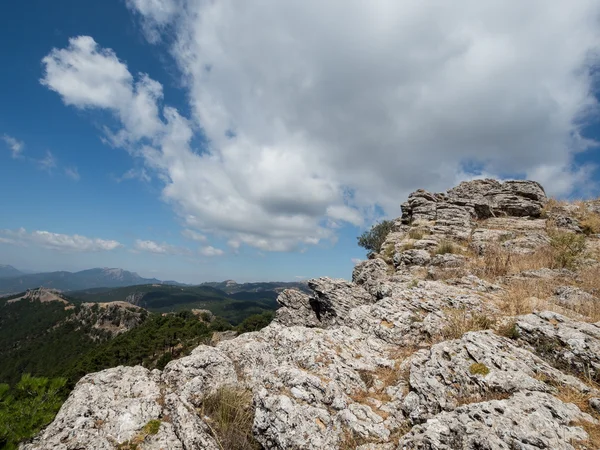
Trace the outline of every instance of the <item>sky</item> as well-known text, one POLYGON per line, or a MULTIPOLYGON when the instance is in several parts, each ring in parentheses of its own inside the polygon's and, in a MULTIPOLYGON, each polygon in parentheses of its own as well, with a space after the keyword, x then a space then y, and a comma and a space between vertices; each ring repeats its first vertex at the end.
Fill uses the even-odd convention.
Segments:
POLYGON ((539 0, 374 1, 258 0, 104 0, 100 2, 30 0, 0 4, 0 263, 31 271, 80 270, 95 267, 120 267, 146 276, 192 283, 228 279, 240 281, 295 280, 321 276, 350 278, 354 263, 366 256, 355 238, 378 220, 400 216, 400 204, 417 188, 441 192, 465 180, 482 177, 535 179, 543 184, 548 195, 564 198, 598 197, 600 121, 598 105, 600 54, 600 3, 596 0, 555 1, 539 0))

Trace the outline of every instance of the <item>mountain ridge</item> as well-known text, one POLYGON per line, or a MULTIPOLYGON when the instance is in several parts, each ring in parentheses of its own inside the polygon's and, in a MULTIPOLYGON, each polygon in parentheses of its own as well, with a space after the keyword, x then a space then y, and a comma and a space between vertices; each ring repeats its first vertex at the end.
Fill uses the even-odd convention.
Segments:
POLYGON ((593 203, 566 204, 548 199, 538 182, 477 180, 463 183, 445 193, 413 192, 402 206, 402 216, 392 221, 391 231, 367 260, 355 265, 351 281, 324 277, 308 281, 309 293, 288 289, 280 292, 275 320, 263 329, 212 345, 198 345, 190 355, 170 362, 160 371, 121 366, 87 375, 78 384, 52 424, 22 448, 26 450, 48 450, 63 446, 78 448, 201 448, 211 450, 230 448, 281 450, 286 449, 428 450, 532 448, 566 450, 600 448, 600 308, 598 281, 600 277, 600 209, 593 203), (222 412, 233 407, 235 411, 225 419, 222 412))

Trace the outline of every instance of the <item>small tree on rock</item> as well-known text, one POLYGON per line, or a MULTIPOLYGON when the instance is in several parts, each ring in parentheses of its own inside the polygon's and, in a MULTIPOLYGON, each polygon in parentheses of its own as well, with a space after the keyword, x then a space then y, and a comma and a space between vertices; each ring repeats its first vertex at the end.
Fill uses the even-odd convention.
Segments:
POLYGON ((381 247, 387 236, 392 230, 393 225, 393 221, 389 220, 385 220, 374 225, 370 230, 366 231, 358 237, 358 245, 366 249, 371 253, 381 252, 381 247))

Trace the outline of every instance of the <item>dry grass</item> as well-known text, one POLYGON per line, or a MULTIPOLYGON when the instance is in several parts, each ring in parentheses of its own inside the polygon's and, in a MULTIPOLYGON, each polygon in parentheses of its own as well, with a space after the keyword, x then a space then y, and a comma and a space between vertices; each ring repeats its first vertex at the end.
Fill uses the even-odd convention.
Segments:
POLYGON ((553 295, 554 290, 556 287, 555 281, 551 279, 523 279, 521 280, 512 280, 506 287, 502 294, 500 294, 498 305, 501 311, 507 315, 512 316, 528 314, 538 310, 548 309, 550 306, 548 298, 553 295))
MULTIPOLYGON (((343 450, 354 450, 361 445, 370 444, 383 444, 384 442, 375 438, 366 438, 359 435, 351 430, 346 429, 342 434, 339 444, 338 449, 343 450)), ((400 427, 392 430, 389 438, 386 442, 397 443, 401 437, 408 433, 412 428, 408 422, 404 422, 400 427)))
POLYGON ((488 401, 497 400, 503 400, 509 398, 512 394, 506 392, 492 391, 488 391, 480 393, 474 393, 467 395, 461 395, 455 397, 458 406, 466 405, 476 403, 480 403, 488 401))
POLYGON ((453 243, 447 240, 442 240, 438 245, 435 251, 435 254, 439 255, 448 254, 458 253, 457 249, 453 243))
POLYGON ((492 243, 486 246, 484 255, 479 258, 475 258, 471 260, 471 270, 481 278, 495 282, 497 278, 519 273, 528 270, 535 270, 543 268, 552 268, 554 265, 554 255, 551 247, 547 246, 541 247, 534 252, 526 254, 512 253, 498 243, 492 243))
POLYGON ((440 330, 438 335, 433 337, 433 342, 438 342, 446 340, 461 338, 466 332, 483 330, 492 328, 496 322, 495 318, 487 315, 471 312, 464 309, 444 309, 445 319, 445 326, 440 330))
POLYGON ((207 418, 206 422, 209 426, 214 437, 222 450, 236 449, 243 450, 255 450, 261 447, 255 440, 252 433, 252 428, 254 417, 254 410, 252 404, 252 393, 248 390, 224 385, 212 394, 204 398, 199 411, 202 416, 207 418))
POLYGON ((420 240, 421 239, 426 235, 426 231, 422 229, 418 228, 411 228, 409 231, 408 235, 410 239, 416 240, 420 240))
MULTIPOLYGON (((407 388, 409 384, 409 374, 408 370, 401 367, 402 363, 418 350, 416 347, 409 346, 405 347, 400 347, 388 357, 394 361, 393 367, 385 366, 381 366, 372 371, 366 370, 359 370, 358 372, 367 390, 356 391, 351 397, 355 402, 363 404, 368 404, 368 398, 376 399, 382 402, 387 402, 391 400, 386 391, 388 387, 396 385, 403 380, 407 388)), ((382 416, 388 414, 384 411, 376 410, 374 412, 382 416)))

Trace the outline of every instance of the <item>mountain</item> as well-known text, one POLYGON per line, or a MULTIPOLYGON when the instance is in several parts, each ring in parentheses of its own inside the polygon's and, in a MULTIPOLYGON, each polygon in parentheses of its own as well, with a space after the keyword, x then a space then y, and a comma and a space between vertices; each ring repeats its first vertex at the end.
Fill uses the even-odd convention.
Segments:
POLYGON ((153 283, 161 283, 160 280, 143 278, 136 273, 114 268, 96 268, 77 272, 60 271, 47 273, 23 274, 15 277, 5 278, 0 278, 0 294, 15 293, 38 287, 44 287, 66 291, 86 289, 98 287, 117 287, 153 283))
POLYGON ((252 314, 260 314, 267 311, 274 311, 277 307, 276 297, 278 297, 281 283, 270 283, 272 289, 267 289, 266 282, 263 290, 240 291, 230 294, 207 284, 196 286, 155 284, 138 285, 116 288, 100 288, 69 292, 69 296, 82 302, 96 302, 125 301, 144 308, 152 312, 164 313, 195 309, 205 309, 211 311, 214 315, 222 317, 233 324, 237 324, 252 314))
POLYGON ((233 294, 241 292, 280 292, 286 289, 296 289, 301 291, 310 292, 306 282, 264 282, 238 283, 233 280, 227 280, 222 282, 206 282, 201 284, 200 286, 209 286, 220 290, 229 294, 233 294))
POLYGON ((439 194, 418 189, 402 205, 402 212, 370 257, 355 266, 351 281, 322 277, 308 282, 310 293, 287 289, 277 298, 281 306, 269 327, 212 345, 198 345, 189 355, 172 361, 161 370, 120 366, 85 376, 76 386, 54 422, 21 449, 46 450, 61 448, 193 448, 214 449, 426 449, 431 450, 600 449, 600 289, 600 204, 593 202, 566 203, 547 199, 543 187, 532 181, 474 180, 439 194))
POLYGON ((25 273, 9 265, 0 265, 0 278, 16 277, 17 276, 22 275, 25 273))

